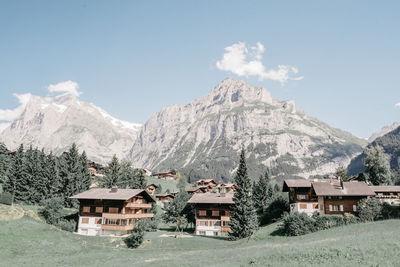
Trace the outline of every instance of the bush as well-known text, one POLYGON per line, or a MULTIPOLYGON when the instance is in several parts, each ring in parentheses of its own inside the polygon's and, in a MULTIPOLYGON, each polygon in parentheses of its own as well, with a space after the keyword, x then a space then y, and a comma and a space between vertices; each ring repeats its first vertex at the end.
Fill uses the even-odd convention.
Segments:
POLYGON ((312 218, 307 215, 308 214, 295 212, 293 213, 286 213, 283 217, 281 228, 281 230, 284 235, 291 236, 297 236, 302 235, 316 231, 315 230, 315 219, 312 218))
POLYGON ((0 204, 11 205, 12 203, 12 194, 8 192, 4 192, 0 194, 0 204))
POLYGON ((61 198, 53 198, 45 201, 44 205, 45 206, 41 209, 40 214, 45 220, 48 224, 57 225, 59 220, 63 215, 64 204, 64 200, 61 198))
POLYGON ((363 199, 358 202, 357 207, 357 214, 361 221, 374 221, 379 219, 383 217, 381 216, 382 206, 383 206, 381 202, 375 198, 370 198, 368 199, 363 199))
POLYGON ((124 240, 124 241, 128 248, 135 248, 139 247, 142 243, 144 239, 144 228, 141 222, 139 225, 133 229, 132 233, 127 237, 124 240))
POLYGON ((345 214, 345 216, 339 215, 322 215, 315 213, 311 218, 304 213, 300 213, 294 212, 295 213, 285 214, 283 218, 283 222, 280 228, 282 234, 289 236, 295 236, 302 235, 314 232, 331 228, 350 224, 355 223, 358 221, 356 217, 350 214, 345 214))
POLYGON ((61 229, 65 231, 74 232, 75 230, 76 224, 75 220, 71 220, 61 219, 57 222, 56 226, 60 227, 61 229))
POLYGON ((382 219, 396 219, 400 218, 400 206, 393 206, 385 202, 383 204, 382 202, 381 215, 382 219))
POLYGON ((281 195, 276 195, 276 196, 272 198, 270 202, 268 204, 267 208, 264 209, 263 213, 260 217, 260 224, 263 225, 271 223, 281 218, 284 213, 290 211, 290 208, 288 198, 281 195))

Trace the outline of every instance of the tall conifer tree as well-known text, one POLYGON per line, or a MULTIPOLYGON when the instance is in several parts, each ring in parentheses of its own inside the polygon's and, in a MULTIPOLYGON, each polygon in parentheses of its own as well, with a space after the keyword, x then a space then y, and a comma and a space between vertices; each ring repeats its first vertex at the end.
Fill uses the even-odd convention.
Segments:
POLYGON ((100 186, 106 188, 110 188, 114 186, 119 186, 121 172, 120 174, 121 167, 118 159, 116 155, 114 155, 112 159, 106 168, 105 176, 102 179, 100 186))
POLYGON ((24 150, 23 145, 21 144, 12 159, 8 178, 4 186, 4 190, 12 194, 12 204, 16 201, 26 201, 29 197, 29 184, 27 178, 24 150))
POLYGON ((266 172, 265 175, 261 175, 259 178, 258 182, 255 182, 253 186, 253 198, 254 204, 257 210, 260 212, 266 207, 274 192, 272 187, 270 183, 270 180, 268 172, 266 172))
POLYGON ((243 148, 240 155, 240 161, 238 169, 234 180, 237 187, 234 193, 233 200, 235 203, 232 208, 232 212, 230 224, 231 231, 229 234, 230 238, 234 240, 243 238, 250 237, 258 227, 258 221, 255 207, 254 206, 252 192, 252 183, 248 175, 246 163, 245 158, 245 152, 243 148))
POLYGON ((80 158, 77 147, 75 143, 73 143, 70 149, 66 152, 64 152, 60 158, 60 176, 62 180, 62 185, 63 189, 62 191, 64 200, 67 207, 72 207, 75 203, 75 201, 72 201, 69 197, 79 192, 79 180, 81 177, 81 165, 80 158))

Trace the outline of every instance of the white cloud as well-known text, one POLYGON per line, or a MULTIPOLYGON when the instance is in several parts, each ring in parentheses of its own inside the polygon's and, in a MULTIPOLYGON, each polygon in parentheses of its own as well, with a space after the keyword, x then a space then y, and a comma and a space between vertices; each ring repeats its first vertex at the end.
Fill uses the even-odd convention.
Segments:
POLYGON ((271 80, 278 81, 282 84, 286 83, 289 80, 302 80, 304 76, 296 77, 290 77, 289 73, 297 74, 299 70, 295 67, 286 65, 279 65, 277 69, 266 70, 266 69, 262 62, 262 57, 265 50, 264 46, 258 41, 256 45, 248 48, 244 42, 239 42, 225 48, 226 51, 221 60, 216 62, 217 68, 224 71, 229 71, 239 76, 257 76, 261 80, 267 79, 271 80))
POLYGON ((397 104, 396 102, 395 107, 400 107, 400 102, 398 103, 397 104))
POLYGON ((78 91, 79 87, 78 83, 69 80, 67 81, 62 82, 55 84, 50 84, 47 89, 48 89, 49 92, 63 92, 68 93, 73 95, 78 96, 82 93, 78 91))
POLYGON ((14 109, 0 109, 0 121, 12 121, 18 117, 24 110, 32 95, 29 93, 25 94, 13 94, 16 98, 17 96, 20 105, 14 109))

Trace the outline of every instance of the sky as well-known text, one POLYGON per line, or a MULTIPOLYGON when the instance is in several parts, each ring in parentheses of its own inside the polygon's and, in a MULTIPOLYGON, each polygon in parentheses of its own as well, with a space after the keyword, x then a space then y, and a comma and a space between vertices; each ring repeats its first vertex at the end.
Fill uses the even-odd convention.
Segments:
POLYGON ((15 117, 26 102, 27 94, 47 96, 68 91, 79 96, 80 100, 94 103, 119 119, 144 124, 154 113, 171 104, 186 104, 205 95, 224 79, 230 77, 244 80, 250 84, 267 88, 274 97, 280 100, 294 99, 296 107, 334 127, 349 131, 357 136, 367 138, 375 131, 400 119, 400 88, 398 80, 400 76, 400 1, 98 1, 16 1, 0 0, 0 124, 15 117))

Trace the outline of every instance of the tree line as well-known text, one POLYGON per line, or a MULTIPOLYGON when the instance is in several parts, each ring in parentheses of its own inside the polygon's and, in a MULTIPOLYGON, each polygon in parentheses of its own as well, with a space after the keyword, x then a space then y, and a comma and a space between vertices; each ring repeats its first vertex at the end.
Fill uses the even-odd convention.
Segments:
POLYGON ((53 198, 62 198, 65 207, 72 207, 77 205, 74 200, 68 198, 73 195, 89 189, 91 182, 91 176, 89 171, 88 160, 85 152, 79 153, 77 147, 74 143, 69 150, 57 157, 51 153, 47 154, 42 150, 30 146, 26 151, 22 144, 12 155, 7 149, 4 144, 0 144, 0 183, 2 183, 3 191, 11 197, 11 203, 18 202, 28 204, 42 204, 47 200, 53 198))

